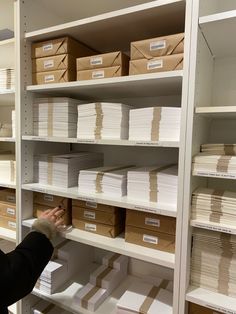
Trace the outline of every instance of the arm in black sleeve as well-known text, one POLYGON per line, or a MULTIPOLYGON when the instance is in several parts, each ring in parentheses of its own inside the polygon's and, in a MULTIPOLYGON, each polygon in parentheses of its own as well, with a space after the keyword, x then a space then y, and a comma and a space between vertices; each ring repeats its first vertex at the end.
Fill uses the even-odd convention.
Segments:
POLYGON ((25 296, 31 292, 38 278, 52 256, 53 251, 53 247, 51 243, 45 235, 38 232, 31 232, 26 237, 16 248, 15 250, 7 254, 0 251, 0 308, 9 306, 25 296))

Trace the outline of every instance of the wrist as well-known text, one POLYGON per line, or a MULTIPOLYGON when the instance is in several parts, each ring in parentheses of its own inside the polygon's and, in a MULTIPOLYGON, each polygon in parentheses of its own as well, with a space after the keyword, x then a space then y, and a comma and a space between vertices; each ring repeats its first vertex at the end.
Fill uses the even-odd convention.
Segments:
POLYGON ((48 220, 47 219, 39 218, 38 219, 37 218, 33 224, 32 229, 34 231, 35 231, 39 232, 43 234, 50 240, 54 237, 55 237, 56 233, 56 228, 54 224, 48 220))

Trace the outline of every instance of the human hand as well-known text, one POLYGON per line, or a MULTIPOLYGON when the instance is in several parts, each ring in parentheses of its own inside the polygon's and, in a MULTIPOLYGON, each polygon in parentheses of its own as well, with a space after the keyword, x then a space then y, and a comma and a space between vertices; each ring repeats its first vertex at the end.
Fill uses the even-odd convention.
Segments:
POLYGON ((43 212, 38 218, 47 220, 49 222, 56 228, 58 228, 60 226, 64 225, 64 220, 63 215, 64 217, 65 210, 60 207, 57 207, 53 209, 49 209, 43 212))

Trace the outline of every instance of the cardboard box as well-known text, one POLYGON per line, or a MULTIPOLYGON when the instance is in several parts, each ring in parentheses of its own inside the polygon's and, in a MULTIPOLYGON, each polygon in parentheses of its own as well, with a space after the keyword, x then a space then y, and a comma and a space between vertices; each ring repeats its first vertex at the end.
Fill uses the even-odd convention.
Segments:
POLYGON ((60 70, 71 69, 74 71, 76 67, 76 58, 73 56, 68 54, 64 54, 62 55, 58 55, 42 58, 33 59, 32 62, 32 73, 44 72, 51 71, 60 70))
POLYGON ((93 223, 90 221, 74 219, 72 219, 72 223, 74 227, 79 229, 108 237, 113 238, 114 238, 124 231, 124 226, 120 224, 119 224, 115 226, 111 226, 103 224, 97 223, 93 223))
MULTIPOLYGON (((42 213, 49 209, 53 209, 56 207, 51 207, 43 205, 37 204, 34 203, 33 208, 34 206, 34 217, 40 217, 42 213)), ((64 224, 67 225, 71 225, 72 223, 71 213, 71 209, 70 208, 66 208, 63 216, 64 220, 64 224)))
POLYGON ((77 80, 88 80, 105 78, 109 78, 123 76, 128 75, 128 66, 127 68, 119 66, 115 66, 113 67, 102 68, 95 70, 89 70, 81 71, 77 71, 77 80))
POLYGON ((206 308, 196 304, 190 303, 189 304, 189 312, 187 313, 192 314, 221 314, 221 312, 220 312, 206 308))
POLYGON ((121 208, 114 206, 109 205, 101 204, 95 202, 85 201, 73 199, 72 202, 72 207, 76 206, 77 207, 81 207, 87 209, 97 209, 97 210, 115 214, 117 212, 121 209, 121 210, 125 210, 122 208, 121 208))
POLYGON ((47 84, 56 83, 63 83, 76 80, 76 73, 75 69, 67 69, 63 70, 60 70, 44 72, 37 73, 33 73, 32 75, 32 79, 33 85, 47 84))
POLYGON ((5 216, 11 218, 16 218, 16 205, 12 203, 10 203, 0 202, 0 214, 1 216, 5 216))
POLYGON ((129 257, 125 256, 126 255, 121 255, 117 253, 110 252, 105 256, 104 256, 102 260, 102 264, 108 267, 108 266, 115 269, 123 272, 127 274, 128 268, 129 257))
POLYGON ((0 227, 8 229, 15 231, 16 231, 16 220, 15 218, 11 218, 2 216, 0 216, 0 227))
POLYGON ((79 58, 78 58, 76 63, 77 67, 77 71, 91 70, 93 69, 110 67, 119 66, 126 68, 128 68, 129 64, 129 57, 120 51, 116 52, 114 52, 96 55, 87 57, 79 58))
POLYGON ((168 252, 173 253, 175 252, 175 237, 174 235, 170 235, 163 233, 158 232, 140 228, 138 228, 131 226, 126 226, 125 235, 125 241, 131 243, 151 248, 159 250, 168 252))
POLYGON ((157 231, 169 234, 175 235, 176 229, 176 219, 172 217, 169 217, 150 213, 146 212, 142 212, 134 210, 131 210, 127 209, 126 212, 126 225, 128 225, 132 226, 149 230, 157 231))
POLYGON ((0 189, 0 202, 4 202, 9 203, 16 204, 16 195, 15 190, 11 189, 7 189, 3 188, 5 189, 0 189))
POLYGON ((107 211, 102 211, 95 209, 90 209, 74 206, 72 209, 72 218, 75 219, 82 220, 86 220, 96 222, 113 226, 125 221, 125 212, 124 210, 120 208, 115 212, 114 213, 107 211))
POLYGON ((32 44, 32 58, 39 58, 57 55, 65 54, 69 54, 75 57, 79 57, 88 56, 95 54, 95 51, 81 43, 70 37, 60 37, 62 38, 58 38, 32 44))
POLYGON ((131 44, 131 60, 144 59, 151 59, 157 57, 163 56, 183 53, 184 51, 184 33, 179 33, 181 34, 177 34, 166 36, 165 36, 149 39, 133 42, 131 44))
POLYGON ((147 59, 131 60, 130 62, 129 75, 133 75, 151 73, 170 71, 178 70, 182 70, 183 68, 183 54, 175 54, 177 55, 163 56, 165 57, 154 58, 149 60, 147 59))
POLYGON ((96 311, 99 306, 105 301, 109 294, 108 293, 106 289, 103 289, 95 286, 89 283, 88 283, 81 289, 76 293, 75 298, 75 302, 80 306, 90 311, 96 311))
POLYGON ((35 192, 34 193, 33 195, 34 203, 51 207, 58 207, 59 205, 63 208, 66 209, 70 209, 71 207, 72 202, 71 199, 65 198, 64 197, 47 194, 35 192))

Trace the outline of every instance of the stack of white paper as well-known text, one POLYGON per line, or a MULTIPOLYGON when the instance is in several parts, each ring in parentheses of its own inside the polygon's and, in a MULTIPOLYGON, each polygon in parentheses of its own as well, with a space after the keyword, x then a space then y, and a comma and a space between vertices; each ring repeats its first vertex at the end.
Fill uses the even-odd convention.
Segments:
POLYGON ((4 123, 0 123, 0 137, 12 137, 12 124, 4 123))
POLYGON ((79 105, 78 108, 78 121, 77 138, 84 139, 128 139, 129 117, 129 113, 130 107, 126 105, 118 103, 89 103, 91 104, 79 105))
POLYGON ((181 108, 171 107, 149 107, 147 108, 143 108, 130 110, 129 135, 129 140, 136 140, 159 141, 179 141, 180 133, 181 108))
POLYGON ((192 263, 191 264, 191 281, 192 285, 201 287, 230 296, 236 297, 236 271, 235 273, 236 265, 236 236, 202 229, 195 229, 193 236, 192 263))
POLYGON ((176 207, 177 201, 178 177, 178 170, 177 165, 167 165, 163 166, 162 165, 158 166, 154 166, 144 167, 132 169, 128 171, 128 181, 127 194, 128 198, 148 202, 154 202, 165 205, 176 207))
POLYGON ((66 137, 76 137, 77 121, 77 106, 79 101, 74 99, 57 97, 58 98, 44 98, 36 99, 33 108, 33 121, 34 135, 39 136, 66 137))
POLYGON ((148 283, 142 282, 136 282, 130 286, 126 292, 123 295, 118 302, 117 307, 117 314, 128 314, 141 313, 154 314, 159 313, 172 314, 173 312, 172 305, 173 307, 173 294, 168 288, 168 281, 162 280, 159 286, 154 286, 148 283))
POLYGON ((44 300, 41 300, 35 304, 31 309, 32 310, 32 314, 64 314, 68 314, 70 313, 66 311, 44 300))
POLYGON ((66 188, 78 185, 78 179, 79 171, 83 169, 88 169, 88 168, 101 166, 103 163, 103 153, 83 152, 78 153, 73 153, 61 155, 47 155, 49 154, 35 156, 35 163, 34 168, 35 178, 40 184, 57 186, 66 188))
POLYGON ((207 222, 211 222, 224 224, 228 224, 234 226, 236 225, 236 193, 228 191, 222 190, 217 190, 206 188, 198 188, 193 192, 192 201, 192 219, 199 220, 207 222))
POLYGON ((223 155, 236 155, 236 144, 204 144, 202 145, 201 146, 201 152, 210 154, 223 155))
POLYGON ((15 183, 16 178, 15 159, 15 155, 11 154, 0 154, 0 182, 5 183, 15 183))
POLYGON ((0 92, 9 91, 9 90, 13 90, 15 86, 15 73, 14 69, 10 68, 6 68, 4 69, 0 69, 0 92))
POLYGON ((85 170, 81 170, 79 176, 79 191, 84 192, 89 192, 93 194, 96 193, 102 193, 107 196, 111 195, 119 197, 123 196, 127 194, 127 171, 134 166, 108 166, 106 167, 102 167, 91 169, 85 170))

